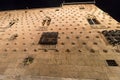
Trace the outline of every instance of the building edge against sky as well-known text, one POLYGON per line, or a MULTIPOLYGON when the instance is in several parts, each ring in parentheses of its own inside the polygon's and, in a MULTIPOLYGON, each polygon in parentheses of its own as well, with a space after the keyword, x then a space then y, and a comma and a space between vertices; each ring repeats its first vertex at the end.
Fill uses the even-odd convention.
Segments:
MULTIPOLYGON (((56 7, 61 6, 61 3, 66 2, 75 2, 82 1, 80 2, 86 1, 90 1, 90 2, 93 0, 63 0, 65 1, 61 0, 57 1, 59 0, 0 0, 0 10, 9 10, 13 9, 11 10, 16 9, 20 9, 33 8, 37 8, 42 7, 40 8, 45 7, 50 7, 54 6, 52 7, 58 6, 56 7)), ((120 22, 120 9, 117 7, 120 7, 119 2, 120 4, 120 1, 118 0, 95 0, 97 6, 103 10, 108 13, 118 21, 120 22)))

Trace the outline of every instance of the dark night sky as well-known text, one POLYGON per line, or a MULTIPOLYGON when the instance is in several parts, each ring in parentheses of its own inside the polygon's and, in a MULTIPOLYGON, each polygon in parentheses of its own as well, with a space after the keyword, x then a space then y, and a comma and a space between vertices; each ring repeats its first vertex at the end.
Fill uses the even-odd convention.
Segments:
POLYGON ((114 18, 118 21, 120 22, 120 0, 96 0, 96 5, 103 10, 108 13, 114 18))
MULTIPOLYGON (((13 9, 11 10, 16 9, 25 9, 26 7, 31 8, 48 7, 53 7, 60 6, 63 1, 66 2, 82 2, 91 1, 95 1, 93 0, 0 0, 0 10, 9 10, 13 9)), ((96 0, 96 5, 103 10, 108 13, 113 17, 120 22, 120 0, 96 0)))

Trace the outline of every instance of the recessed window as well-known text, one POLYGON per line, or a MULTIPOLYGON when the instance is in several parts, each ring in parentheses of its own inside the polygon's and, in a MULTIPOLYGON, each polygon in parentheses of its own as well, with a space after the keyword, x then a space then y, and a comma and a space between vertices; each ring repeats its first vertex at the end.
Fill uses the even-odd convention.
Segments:
POLYGON ((100 24, 100 23, 97 19, 93 18, 95 19, 92 19, 95 25, 96 24, 100 24))
POLYGON ((120 45, 120 36, 119 38, 120 34, 120 30, 112 30, 106 31, 108 30, 103 30, 102 33, 108 42, 110 44, 114 46, 119 45, 120 45))
POLYGON ((94 17, 92 20, 92 18, 88 18, 87 21, 88 21, 90 25, 97 25, 101 23, 96 19, 94 17))
POLYGON ((57 43, 58 36, 58 32, 43 32, 43 33, 38 44, 49 45, 56 45, 57 43))
POLYGON ((87 21, 88 21, 90 25, 94 25, 93 21, 91 20, 93 19, 87 19, 87 21))
POLYGON ((109 67, 110 66, 118 66, 118 65, 115 60, 106 60, 106 61, 109 67))

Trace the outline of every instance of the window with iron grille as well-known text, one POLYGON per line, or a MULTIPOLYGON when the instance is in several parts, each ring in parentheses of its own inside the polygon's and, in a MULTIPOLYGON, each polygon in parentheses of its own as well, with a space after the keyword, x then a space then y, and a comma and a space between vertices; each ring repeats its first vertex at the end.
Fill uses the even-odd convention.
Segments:
POLYGON ((47 45, 56 45, 57 43, 58 36, 58 32, 43 32, 38 44, 47 45))
POLYGON ((101 23, 96 19, 94 18, 88 18, 87 20, 90 25, 97 25, 101 23))
POLYGON ((110 66, 118 66, 118 65, 115 60, 106 60, 106 61, 109 67, 110 66))

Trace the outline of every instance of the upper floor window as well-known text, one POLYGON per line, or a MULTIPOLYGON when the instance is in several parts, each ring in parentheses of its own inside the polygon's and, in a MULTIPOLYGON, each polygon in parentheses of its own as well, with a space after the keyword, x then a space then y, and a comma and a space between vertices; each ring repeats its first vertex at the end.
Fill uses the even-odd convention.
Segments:
POLYGON ((97 25, 101 23, 96 19, 96 17, 94 15, 88 14, 87 16, 87 20, 90 25, 97 25))
POLYGON ((95 18, 88 18, 87 21, 88 21, 90 25, 97 25, 101 23, 95 18))

